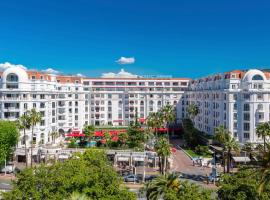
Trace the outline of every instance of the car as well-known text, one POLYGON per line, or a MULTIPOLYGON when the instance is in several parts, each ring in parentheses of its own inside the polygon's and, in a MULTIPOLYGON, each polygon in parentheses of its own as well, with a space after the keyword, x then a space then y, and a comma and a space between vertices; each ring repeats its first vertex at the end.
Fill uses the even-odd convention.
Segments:
POLYGON ((145 176, 145 181, 148 182, 146 181, 151 181, 157 177, 157 175, 149 175, 145 176))
POLYGON ((124 179, 125 182, 139 182, 139 177, 138 179, 137 175, 131 174, 124 177, 124 179))
POLYGON ((15 168, 13 165, 8 165, 4 166, 1 170, 1 173, 8 173, 9 174, 14 172, 15 168))

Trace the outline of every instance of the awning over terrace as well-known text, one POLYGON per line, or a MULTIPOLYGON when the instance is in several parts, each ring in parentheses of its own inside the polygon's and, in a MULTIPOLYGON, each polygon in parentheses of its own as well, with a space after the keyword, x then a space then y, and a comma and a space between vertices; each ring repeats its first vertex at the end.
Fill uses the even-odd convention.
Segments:
POLYGON ((235 162, 241 163, 250 162, 251 161, 249 157, 232 157, 235 162))

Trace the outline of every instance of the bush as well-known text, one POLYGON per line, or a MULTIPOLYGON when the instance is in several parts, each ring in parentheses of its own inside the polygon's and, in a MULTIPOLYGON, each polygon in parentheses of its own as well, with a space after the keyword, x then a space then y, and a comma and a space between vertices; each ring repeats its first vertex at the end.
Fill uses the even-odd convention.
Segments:
POLYGON ((195 153, 199 155, 205 156, 211 154, 209 150, 208 146, 205 146, 199 145, 195 147, 195 153))

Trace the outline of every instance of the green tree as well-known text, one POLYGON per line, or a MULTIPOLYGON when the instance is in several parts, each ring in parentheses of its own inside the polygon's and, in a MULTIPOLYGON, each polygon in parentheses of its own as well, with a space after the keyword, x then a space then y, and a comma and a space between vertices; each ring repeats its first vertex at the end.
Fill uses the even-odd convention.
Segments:
POLYGON ((240 151, 240 147, 238 142, 234 139, 236 138, 231 137, 231 135, 228 135, 227 141, 225 141, 224 146, 227 153, 227 173, 231 172, 230 171, 231 159, 232 155, 232 151, 234 151, 238 153, 240 151))
POLYGON ((42 118, 41 114, 39 113, 41 112, 37 112, 35 108, 33 108, 30 110, 31 111, 26 114, 29 115, 30 126, 32 127, 31 143, 31 155, 30 153, 31 159, 30 158, 31 162, 31 168, 33 164, 33 144, 34 146, 33 142, 34 128, 37 124, 41 122, 42 118))
POLYGON ((220 186, 217 192, 218 194, 219 199, 226 200, 254 200, 266 200, 270 199, 270 185, 268 184, 264 186, 266 186, 264 191, 260 195, 258 189, 260 182, 260 177, 259 173, 256 173, 257 169, 240 169, 239 171, 233 174, 225 174, 221 177, 220 186))
POLYGON ((54 130, 51 134, 53 142, 54 144, 55 142, 55 141, 59 136, 59 132, 55 131, 54 130))
POLYGON ((111 137, 108 131, 107 130, 104 134, 105 144, 106 147, 110 147, 111 145, 111 137))
POLYGON ((26 133, 26 129, 30 129, 31 124, 30 123, 30 118, 28 114, 26 113, 24 113, 17 121, 17 126, 19 130, 23 130, 23 139, 25 147, 25 159, 26 167, 28 167, 28 154, 27 150, 26 133))
POLYGON ((188 147, 189 147, 193 148, 199 144, 198 141, 198 136, 199 132, 196 128, 195 129, 193 124, 191 120, 192 119, 184 119, 182 122, 182 126, 184 131, 184 135, 183 136, 186 143, 188 147))
POLYGON ((121 146, 125 145, 128 140, 129 136, 126 132, 121 132, 123 133, 119 133, 118 136, 118 141, 121 146))
POLYGON ((257 126, 256 131, 258 137, 262 137, 264 144, 264 152, 266 149, 266 138, 270 136, 270 122, 265 122, 261 123, 257 126))
POLYGON ((84 195, 91 199, 95 200, 99 199, 114 200, 120 199, 127 200, 136 200, 135 194, 129 191, 123 186, 121 178, 117 174, 111 164, 110 164, 104 151, 96 149, 89 149, 83 154, 77 153, 71 158, 63 162, 59 162, 50 166, 43 165, 32 168, 27 168, 17 175, 15 182, 14 180, 13 190, 2 195, 5 200, 14 200, 12 199, 20 200, 31 199, 40 200, 47 199, 52 200, 67 199, 71 197, 72 193, 76 192, 84 195))
POLYGON ((262 153, 262 157, 261 166, 259 172, 260 179, 259 188, 259 194, 263 194, 261 193, 265 192, 267 184, 268 185, 270 185, 270 144, 268 144, 270 143, 266 144, 266 148, 262 153))
POLYGON ((147 118, 146 122, 148 127, 151 127, 153 131, 154 132, 156 137, 157 137, 157 132, 159 127, 160 128, 162 126, 162 122, 161 113, 159 112, 152 112, 152 114, 151 112, 147 118))
POLYGON ((15 123, 10 121, 0 121, 0 165, 3 164, 4 161, 9 159, 12 152, 18 141, 19 135, 19 133, 15 123))
POLYGON ((160 162, 159 167, 160 165, 160 172, 164 175, 167 170, 168 166, 167 165, 168 158, 171 154, 171 148, 170 144, 166 138, 162 137, 160 137, 156 142, 155 146, 154 147, 156 152, 159 157, 160 162))
POLYGON ((223 149, 223 164, 224 170, 223 170, 225 174, 225 160, 226 162, 224 151, 225 153, 225 147, 224 145, 227 140, 228 142, 229 137, 228 139, 230 132, 222 125, 218 126, 215 130, 215 132, 214 139, 220 143, 222 145, 223 149))
POLYGON ((169 140, 169 125, 174 122, 175 122, 176 116, 176 112, 173 106, 171 105, 167 105, 165 106, 160 110, 161 114, 161 118, 163 122, 165 128, 166 126, 167 128, 167 137, 169 140))
POLYGON ((143 191, 145 191, 147 200, 155 200, 159 199, 170 200, 210 200, 211 198, 211 191, 203 189, 197 185, 189 183, 186 181, 181 181, 176 174, 168 174, 164 176, 160 176, 150 182, 148 182, 145 186, 143 191))
POLYGON ((77 192, 73 192, 69 198, 67 199, 70 200, 90 200, 90 198, 89 198, 84 194, 79 193, 77 192))
POLYGON ((195 104, 194 103, 190 105, 189 105, 187 109, 187 112, 192 121, 194 121, 195 117, 198 115, 199 111, 199 107, 195 104))
POLYGON ((91 139, 95 134, 95 126, 93 125, 86 125, 85 127, 84 125, 83 132, 85 135, 85 141, 88 141, 90 137, 91 139))
POLYGON ((145 141, 144 142, 145 137, 144 136, 144 131, 139 127, 135 125, 131 126, 130 126, 127 131, 128 138, 127 143, 130 149, 131 148, 135 148, 135 147, 139 148, 143 148, 144 143, 145 141))

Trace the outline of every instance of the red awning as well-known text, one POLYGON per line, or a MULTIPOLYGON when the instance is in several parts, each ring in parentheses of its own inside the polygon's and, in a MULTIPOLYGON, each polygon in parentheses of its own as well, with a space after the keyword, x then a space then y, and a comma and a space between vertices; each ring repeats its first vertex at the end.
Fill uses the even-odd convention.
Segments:
POLYGON ((103 137, 104 135, 105 134, 101 131, 96 131, 94 135, 94 136, 99 137, 103 137))
POLYGON ((69 134, 66 134, 67 137, 83 137, 86 135, 81 133, 75 133, 73 132, 69 134))
POLYGON ((123 122, 123 120, 121 119, 117 119, 119 120, 113 120, 113 122, 123 122))
POLYGON ((139 122, 145 122, 146 119, 142 118, 139 118, 139 122))

